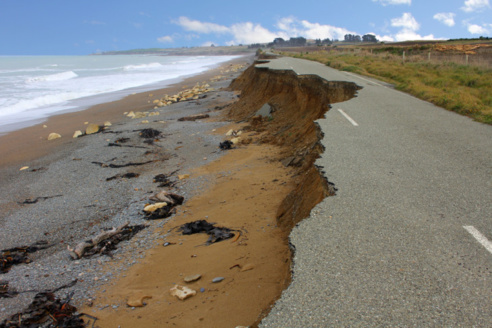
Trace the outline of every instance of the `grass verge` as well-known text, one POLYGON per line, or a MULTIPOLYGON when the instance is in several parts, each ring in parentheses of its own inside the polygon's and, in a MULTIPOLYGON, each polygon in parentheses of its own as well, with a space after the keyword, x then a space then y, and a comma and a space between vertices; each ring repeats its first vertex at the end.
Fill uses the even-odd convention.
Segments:
POLYGON ((403 62, 401 56, 396 56, 389 53, 382 53, 375 55, 363 53, 346 53, 342 54, 335 52, 320 51, 301 54, 297 53, 281 53, 289 56, 318 61, 336 69, 352 72, 363 75, 376 78, 394 85, 396 89, 403 91, 444 108, 472 118, 477 121, 492 125, 492 69, 448 63, 403 62))

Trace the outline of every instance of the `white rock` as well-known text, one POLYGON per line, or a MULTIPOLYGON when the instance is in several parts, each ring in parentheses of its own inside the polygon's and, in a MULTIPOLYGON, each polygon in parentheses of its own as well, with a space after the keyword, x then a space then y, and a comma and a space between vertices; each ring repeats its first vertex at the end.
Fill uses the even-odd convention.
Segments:
POLYGON ((77 138, 82 135, 83 135, 82 131, 78 130, 74 132, 73 138, 77 138))
POLYGON ((145 206, 144 209, 145 212, 151 213, 159 209, 168 205, 166 202, 159 202, 161 203, 157 203, 145 206))
POLYGON ((183 300, 184 300, 195 295, 196 295, 196 291, 192 289, 185 286, 176 285, 176 286, 170 289, 171 296, 176 296, 178 299, 183 300))
POLYGON ((100 129, 99 125, 92 123, 88 125, 86 129, 86 134, 88 135, 93 134, 99 132, 99 128, 100 129))
POLYGON ((54 140, 56 139, 61 138, 61 135, 57 133, 50 133, 48 137, 48 140, 54 140))

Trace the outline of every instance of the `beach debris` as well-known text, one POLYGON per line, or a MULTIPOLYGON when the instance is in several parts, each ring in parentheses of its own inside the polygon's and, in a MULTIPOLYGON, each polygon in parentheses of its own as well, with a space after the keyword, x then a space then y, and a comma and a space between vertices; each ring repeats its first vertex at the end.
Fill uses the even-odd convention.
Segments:
POLYGON ((160 202, 158 203, 157 203, 145 206, 144 208, 144 212, 148 213, 152 213, 159 209, 164 208, 162 207, 168 206, 168 203, 164 202, 160 202))
POLYGON ((83 135, 82 131, 78 130, 74 132, 73 137, 74 138, 78 138, 78 137, 83 135))
POLYGON ((130 111, 126 116, 130 118, 135 119, 143 118, 147 116, 148 112, 142 112, 136 111, 138 112, 130 111))
POLYGON ((19 294, 16 290, 12 289, 9 288, 9 282, 7 281, 0 281, 0 298, 12 298, 18 295, 19 294))
POLYGON ((141 121, 141 124, 147 124, 150 122, 148 120, 145 120, 141 121))
POLYGON ((127 304, 127 306, 132 307, 142 307, 148 304, 144 302, 147 299, 152 299, 152 296, 146 295, 140 295, 138 296, 134 296, 128 299, 127 304))
POLYGON ((75 280, 70 283, 52 290, 40 292, 35 295, 33 301, 23 312, 17 313, 6 319, 0 323, 0 327, 17 328, 48 327, 71 328, 81 328, 86 327, 91 323, 83 321, 82 317, 86 317, 94 323, 98 318, 85 314, 81 314, 77 312, 77 308, 70 304, 73 293, 70 293, 62 300, 56 297, 54 293, 61 289, 71 287, 78 281, 75 280))
POLYGON ((158 99, 154 99, 152 103, 155 105, 154 109, 168 106, 174 103, 192 100, 197 100, 206 97, 205 93, 213 90, 208 83, 205 82, 200 85, 198 82, 192 89, 186 89, 174 95, 170 96, 166 94, 162 98, 158 99))
POLYGON ((129 141, 131 139, 129 138, 119 138, 117 139, 116 139, 114 143, 125 143, 129 141))
POLYGON ((181 174, 183 175, 178 175, 178 179, 181 180, 187 179, 191 176, 188 174, 181 174))
POLYGON ((20 168, 19 171, 23 171, 24 170, 29 169, 29 166, 24 166, 20 168))
POLYGON ((100 130, 100 126, 96 124, 92 123, 87 126, 85 131, 86 135, 94 134, 99 132, 100 130))
POLYGON ((226 136, 235 136, 233 137, 240 136, 242 133, 242 131, 234 130, 235 129, 230 129, 226 134, 226 136))
POLYGON ((29 254, 48 248, 52 246, 46 241, 39 241, 29 246, 23 246, 7 249, 0 251, 0 273, 4 274, 10 270, 12 266, 19 264, 25 263, 26 264, 31 262, 31 259, 29 258, 29 254))
POLYGON ((227 140, 223 142, 222 141, 219 145, 219 148, 222 150, 227 150, 232 149, 233 143, 232 141, 227 140))
POLYGON ((235 145, 239 143, 241 139, 242 138, 236 137, 234 139, 233 137, 230 141, 235 145))
POLYGON ((137 178, 139 177, 139 174, 135 173, 134 173, 128 172, 130 173, 122 174, 124 175, 118 174, 117 175, 107 178, 106 181, 109 181, 120 178, 124 179, 137 178))
POLYGON ((170 176, 178 171, 178 170, 175 171, 167 175, 165 174, 161 174, 157 175, 153 178, 153 182, 156 183, 161 183, 157 186, 160 187, 170 187, 174 185, 174 181, 173 183, 170 179, 170 176))
POLYGON ((174 207, 182 204, 184 200, 184 197, 176 194, 165 191, 161 191, 149 199, 153 200, 157 200, 158 202, 151 204, 147 204, 144 208, 146 219, 151 220, 166 218, 170 216, 175 213, 174 207))
POLYGON ((57 133, 50 133, 48 136, 47 140, 52 141, 50 140, 54 140, 62 137, 61 136, 61 135, 57 133))
POLYGON ((161 133, 160 131, 153 129, 150 128, 146 129, 140 130, 140 137, 145 139, 154 138, 158 137, 161 133))
POLYGON ((201 274, 194 274, 196 275, 191 275, 184 278, 184 281, 187 283, 189 283, 197 281, 202 277, 201 274))
POLYGON ((102 167, 119 168, 131 166, 139 166, 147 164, 154 162, 155 161, 148 161, 144 162, 136 163, 131 162, 126 164, 107 164, 99 162, 93 161, 92 164, 100 165, 102 167))
POLYGON ((186 223, 179 227, 183 235, 189 235, 199 233, 205 233, 209 235, 209 239, 207 240, 206 245, 208 245, 231 238, 235 236, 231 229, 223 227, 217 227, 213 224, 210 223, 205 220, 199 220, 187 223, 186 223))
POLYGON ((47 125, 43 125, 43 128, 47 128, 47 125))
POLYGON ((37 197, 33 199, 30 198, 25 200, 22 202, 17 202, 19 205, 34 204, 38 202, 40 200, 45 200, 57 197, 61 197, 64 195, 56 195, 52 196, 47 196, 37 197))
POLYGON ((170 292, 171 296, 176 296, 178 299, 183 300, 184 300, 195 295, 196 295, 196 291, 192 289, 185 286, 176 285, 176 286, 170 289, 170 292))
POLYGON ((105 123, 104 121, 104 126, 107 127, 112 126, 112 123, 110 121, 106 121, 105 123))
POLYGON ((196 114, 198 115, 193 115, 185 117, 182 117, 177 120, 179 121, 195 121, 201 119, 209 118, 210 117, 209 114, 196 114))
POLYGON ((217 277, 213 279, 212 282, 214 283, 218 283, 224 280, 226 278, 222 277, 217 277))
POLYGON ((119 242, 130 239, 139 232, 147 227, 146 225, 140 225, 130 226, 128 222, 119 227, 106 230, 89 240, 79 243, 73 248, 67 246, 70 256, 75 260, 84 257, 89 257, 98 254, 112 256, 112 251, 116 249, 116 246, 119 242))
POLYGON ((248 263, 241 267, 240 270, 242 272, 253 270, 255 267, 255 265, 251 263, 248 263))

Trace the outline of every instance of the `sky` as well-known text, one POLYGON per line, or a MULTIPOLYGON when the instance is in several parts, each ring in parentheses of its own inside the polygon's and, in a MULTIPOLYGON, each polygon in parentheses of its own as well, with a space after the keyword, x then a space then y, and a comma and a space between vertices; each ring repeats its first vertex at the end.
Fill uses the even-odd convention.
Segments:
POLYGON ((84 55, 108 51, 148 48, 166 48, 208 46, 212 45, 221 46, 271 42, 278 37, 286 39, 302 36, 308 39, 343 39, 345 34, 374 34, 381 41, 492 37, 492 0, 356 0, 334 1, 324 0, 242 1, 204 0, 198 1, 174 0, 0 0, 0 55, 84 55))

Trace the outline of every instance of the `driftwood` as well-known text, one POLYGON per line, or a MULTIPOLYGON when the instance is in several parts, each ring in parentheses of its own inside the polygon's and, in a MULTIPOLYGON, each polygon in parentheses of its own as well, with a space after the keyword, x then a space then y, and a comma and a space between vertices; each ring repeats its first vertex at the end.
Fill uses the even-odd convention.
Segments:
POLYGON ((196 115, 195 115, 179 118, 178 121, 193 121, 201 119, 209 118, 210 117, 209 114, 198 114, 196 115))
POLYGON ((79 259, 84 256, 87 249, 92 248, 96 246, 101 242, 114 236, 122 232, 129 224, 128 222, 117 228, 113 228, 110 230, 104 231, 92 239, 87 241, 82 242, 76 245, 74 249, 67 245, 68 252, 69 250, 70 255, 74 260, 79 259))

